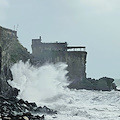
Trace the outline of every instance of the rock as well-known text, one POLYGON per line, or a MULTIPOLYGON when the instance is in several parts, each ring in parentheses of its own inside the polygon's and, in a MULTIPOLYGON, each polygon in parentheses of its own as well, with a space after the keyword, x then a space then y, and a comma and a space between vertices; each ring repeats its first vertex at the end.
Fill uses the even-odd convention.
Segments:
POLYGON ((57 111, 54 111, 45 106, 42 108, 43 107, 38 107, 36 110, 36 112, 38 112, 50 114, 57 114, 57 111))
POLYGON ((101 80, 98 80, 96 88, 98 90, 108 91, 107 90, 109 91, 110 90, 108 86, 107 87, 107 82, 103 79, 99 79, 101 80))
POLYGON ((45 120, 44 115, 40 117, 41 116, 36 115, 38 116, 35 116, 31 114, 29 115, 17 115, 15 116, 11 115, 5 116, 1 116, 1 120, 45 120))
POLYGON ((2 120, 9 120, 7 119, 16 120, 44 120, 44 115, 42 116, 37 116, 39 115, 36 116, 32 114, 57 114, 57 112, 52 110, 52 109, 47 108, 46 106, 42 107, 36 107, 38 106, 34 103, 30 103, 27 101, 25 101, 21 99, 20 100, 15 97, 9 98, 5 98, 4 96, 0 96, 0 113, 2 120))
POLYGON ((89 79, 81 80, 77 79, 79 80, 74 80, 68 87, 68 88, 73 89, 77 89, 77 90, 81 89, 85 89, 90 90, 95 89, 95 87, 97 83, 97 81, 93 79, 89 79))
POLYGON ((2 95, 6 97, 9 97, 18 95, 19 90, 16 89, 11 87, 8 83, 7 81, 9 80, 13 80, 12 72, 11 72, 10 68, 12 65, 20 60, 22 60, 24 62, 28 61, 28 58, 31 62, 32 57, 30 53, 28 52, 26 48, 22 46, 18 40, 17 33, 17 31, 12 30, 5 28, 4 28, 0 26, 0 95, 2 95))
POLYGON ((0 76, 1 74, 2 62, 2 48, 0 46, 0 76))
POLYGON ((115 83, 112 83, 112 88, 117 91, 117 87, 115 83))
POLYGON ((2 50, 0 46, 0 95, 2 95, 6 97, 10 97, 17 96, 19 91, 18 89, 14 88, 13 88, 8 84, 7 80, 13 80, 13 78, 12 73, 10 69, 7 65, 7 64, 2 67, 2 50))
POLYGON ((23 116, 23 118, 24 120, 28 120, 30 119, 26 116, 23 116))
POLYGON ((102 78, 98 79, 100 80, 90 79, 92 78, 87 78, 83 80, 74 80, 68 87, 68 88, 73 89, 78 89, 76 90, 80 89, 95 90, 109 91, 114 90, 118 90, 116 89, 117 85, 116 87, 115 83, 113 83, 114 79, 112 78, 104 77, 102 78))

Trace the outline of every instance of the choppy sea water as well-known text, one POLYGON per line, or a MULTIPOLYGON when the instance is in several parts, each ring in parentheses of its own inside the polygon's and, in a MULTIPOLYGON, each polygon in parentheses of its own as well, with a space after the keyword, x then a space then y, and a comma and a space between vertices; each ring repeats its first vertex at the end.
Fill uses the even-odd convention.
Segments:
MULTIPOLYGON (((56 102, 52 103, 48 103, 48 105, 49 107, 59 111, 58 116, 57 114, 55 120, 120 120, 120 93, 116 91, 106 92, 99 91, 77 90, 79 91, 74 90, 73 91, 69 91, 64 94, 56 102)), ((50 120, 50 117, 48 117, 48 120, 50 120)))
MULTIPOLYGON (((66 74, 67 72, 65 68, 67 67, 64 63, 54 65, 52 64, 48 64, 43 66, 39 68, 36 68, 32 66, 28 63, 25 64, 21 62, 18 63, 11 68, 13 73, 14 80, 9 83, 14 87, 18 87, 21 91, 18 97, 31 102, 35 102, 39 105, 43 106, 45 105, 48 107, 58 111, 58 114, 54 115, 47 115, 45 116, 46 120, 98 120, 120 120, 120 91, 101 91, 81 90, 70 90, 64 86, 68 83, 64 82, 67 81, 66 74)), ((117 85, 119 89, 120 87, 120 80, 116 78, 115 82, 117 85)))

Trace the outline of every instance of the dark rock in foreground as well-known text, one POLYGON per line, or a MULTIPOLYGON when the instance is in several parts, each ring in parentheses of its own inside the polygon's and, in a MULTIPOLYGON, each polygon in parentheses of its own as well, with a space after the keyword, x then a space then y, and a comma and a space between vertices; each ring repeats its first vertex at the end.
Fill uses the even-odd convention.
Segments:
POLYGON ((9 120, 7 119, 14 120, 44 120, 44 115, 42 116, 37 116, 39 115, 36 116, 32 114, 56 114, 57 112, 50 109, 45 106, 43 107, 36 107, 38 106, 34 103, 30 103, 27 101, 23 101, 21 98, 20 100, 14 97, 10 98, 6 98, 2 96, 0 96, 0 116, 2 120, 9 120))
POLYGON ((93 90, 100 90, 105 91, 118 90, 116 89, 117 85, 116 87, 115 83, 113 83, 114 79, 106 77, 102 77, 104 78, 100 78, 99 80, 91 79, 92 78, 87 78, 84 80, 74 80, 68 87, 71 89, 78 89, 76 90, 80 89, 93 90))
POLYGON ((36 115, 38 116, 34 116, 30 113, 23 113, 25 114, 20 115, 22 114, 17 114, 16 116, 12 115, 3 116, 3 114, 0 118, 0 119, 5 120, 45 120, 44 117, 44 115, 40 117, 41 116, 36 115))

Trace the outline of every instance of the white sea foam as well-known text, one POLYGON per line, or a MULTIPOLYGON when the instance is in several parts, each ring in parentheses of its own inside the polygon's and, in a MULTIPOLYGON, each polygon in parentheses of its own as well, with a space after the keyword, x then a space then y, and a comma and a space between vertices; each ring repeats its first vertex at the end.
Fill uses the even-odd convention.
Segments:
POLYGON ((67 65, 63 63, 53 64, 47 64, 39 68, 35 68, 35 67, 30 65, 28 61, 25 65, 24 63, 20 61, 20 62, 14 65, 11 69, 13 73, 14 80, 10 83, 11 85, 20 89, 21 90, 19 96, 19 98, 30 101, 35 102, 39 105, 46 105, 51 108, 58 111, 57 115, 50 116, 46 115, 46 120, 53 120, 53 116, 55 120, 120 120, 120 92, 118 91, 104 92, 100 91, 80 90, 69 90, 69 89, 65 87, 67 79, 66 76, 67 71, 66 70, 67 65))
POLYGON ((67 65, 63 63, 53 64, 46 64, 38 68, 33 66, 28 62, 24 63, 21 60, 20 62, 16 64, 11 68, 13 75, 13 81, 9 81, 9 85, 10 84, 14 87, 20 89, 20 92, 18 97, 31 102, 35 102, 39 103, 39 101, 45 100, 49 98, 55 97, 56 95, 60 95, 63 91, 63 84, 60 83, 64 83, 64 87, 67 85, 66 78, 67 71, 66 70, 67 65))

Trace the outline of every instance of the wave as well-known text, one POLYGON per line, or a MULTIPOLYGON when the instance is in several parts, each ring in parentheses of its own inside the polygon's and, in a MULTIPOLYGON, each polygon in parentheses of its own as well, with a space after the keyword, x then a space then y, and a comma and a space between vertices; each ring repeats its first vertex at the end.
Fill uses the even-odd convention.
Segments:
MULTIPOLYGON (((21 60, 20 62, 14 65, 11 69, 13 73, 13 81, 9 81, 9 82, 12 86, 17 88, 21 90, 18 97, 28 101, 31 102, 35 102, 39 105, 46 105, 51 108, 58 111, 58 114, 53 116, 46 116, 46 120, 52 120, 54 117, 54 120, 119 120, 120 118, 120 112, 119 114, 120 108, 120 92, 118 91, 101 91, 81 90, 71 90, 66 87, 68 84, 66 75, 67 73, 67 69, 66 71, 67 65, 64 63, 50 64, 46 64, 40 67, 35 67, 29 64, 29 62, 25 63, 24 64, 21 60)), ((119 80, 115 80, 115 83, 120 85, 120 84, 119 80)))

